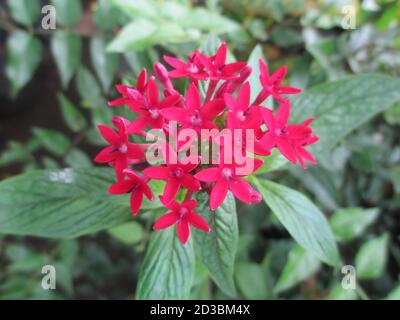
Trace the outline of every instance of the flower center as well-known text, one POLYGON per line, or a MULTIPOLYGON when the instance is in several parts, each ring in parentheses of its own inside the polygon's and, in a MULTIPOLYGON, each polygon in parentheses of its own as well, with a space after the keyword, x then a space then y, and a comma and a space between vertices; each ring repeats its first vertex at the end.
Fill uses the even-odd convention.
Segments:
POLYGON ((188 69, 189 72, 192 73, 198 73, 199 69, 198 68, 195 64, 191 64, 188 69))
POLYGON ((184 173, 183 169, 178 167, 178 168, 173 169, 175 170, 170 171, 170 176, 174 178, 179 178, 183 177, 184 173))
POLYGON ((125 143, 123 144, 119 147, 119 152, 123 153, 123 154, 127 153, 128 149, 128 147, 125 143))
POLYGON ((233 170, 230 168, 223 168, 221 172, 221 174, 224 179, 229 181, 233 176, 233 170))
POLYGON ((183 207, 184 208, 180 208, 179 211, 180 218, 183 219, 189 212, 189 210, 187 208, 183 207))
POLYGON ((286 133, 286 128, 277 128, 274 130, 274 134, 279 137, 280 136, 286 133))
POLYGON ((160 114, 158 109, 149 109, 148 112, 150 113, 150 117, 153 119, 157 119, 158 118, 160 114))
POLYGON ((237 117, 239 121, 244 122, 246 120, 246 116, 244 112, 242 111, 238 111, 237 113, 237 117))
POLYGON ((198 110, 195 110, 193 114, 190 118, 189 120, 191 125, 196 126, 197 126, 201 125, 202 121, 202 118, 198 110))

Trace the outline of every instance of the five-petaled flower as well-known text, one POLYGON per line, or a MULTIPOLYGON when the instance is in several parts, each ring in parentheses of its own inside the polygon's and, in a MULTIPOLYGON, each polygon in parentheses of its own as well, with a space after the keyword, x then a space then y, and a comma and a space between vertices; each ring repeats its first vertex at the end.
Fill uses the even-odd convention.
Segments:
POLYGON ((204 231, 209 233, 211 230, 206 220, 202 217, 194 212, 197 206, 196 200, 187 200, 182 203, 179 203, 174 200, 172 201, 165 201, 162 196, 160 199, 164 205, 168 209, 172 211, 168 213, 157 220, 153 228, 155 230, 161 230, 167 228, 176 224, 177 229, 177 233, 182 243, 184 244, 188 241, 190 234, 190 225, 196 228, 204 231))
POLYGON ((126 168, 123 172, 128 179, 121 180, 112 185, 109 189, 109 193, 114 195, 118 195, 130 193, 131 194, 130 201, 130 206, 132 214, 135 215, 138 213, 142 205, 144 195, 149 200, 153 202, 154 196, 150 188, 147 184, 147 180, 144 176, 140 176, 135 172, 126 168))

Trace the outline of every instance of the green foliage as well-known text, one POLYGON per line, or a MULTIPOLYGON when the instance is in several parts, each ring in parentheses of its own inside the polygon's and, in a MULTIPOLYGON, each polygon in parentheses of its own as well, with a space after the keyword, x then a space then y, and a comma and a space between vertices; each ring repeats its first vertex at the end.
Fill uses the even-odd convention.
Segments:
POLYGON ((197 197, 198 204, 197 213, 206 219, 212 231, 208 234, 202 231, 194 230, 194 247, 195 251, 200 257, 202 262, 207 269, 211 277, 223 292, 230 296, 234 296, 236 292, 233 278, 234 274, 234 265, 238 239, 238 228, 235 201, 233 195, 229 194, 220 208, 213 212, 209 209, 207 194, 199 194, 197 197))

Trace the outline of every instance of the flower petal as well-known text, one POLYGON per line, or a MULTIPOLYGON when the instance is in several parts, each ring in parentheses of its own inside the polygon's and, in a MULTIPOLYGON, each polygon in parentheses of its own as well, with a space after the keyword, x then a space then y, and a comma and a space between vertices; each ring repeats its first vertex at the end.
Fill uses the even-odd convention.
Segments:
POLYGON ((150 79, 147 85, 146 92, 148 101, 150 105, 150 106, 154 107, 158 105, 159 101, 159 97, 158 88, 156 83, 154 79, 150 79))
POLYGON ((210 183, 215 181, 219 178, 220 174, 220 169, 218 168, 208 168, 210 169, 205 169, 197 173, 194 177, 200 181, 210 183))
POLYGON ((186 103, 188 110, 193 110, 200 109, 201 107, 201 97, 199 92, 195 84, 193 83, 192 83, 187 91, 186 98, 186 103))
POLYGON ((164 190, 163 197, 165 201, 167 203, 173 200, 176 196, 180 189, 181 185, 182 184, 178 181, 180 180, 174 179, 173 178, 168 180, 164 190))
POLYGON ((178 236, 182 244, 186 244, 187 240, 188 241, 190 234, 190 230, 189 223, 187 219, 182 219, 180 223, 177 224, 177 230, 178 236))
POLYGON ((160 110, 162 116, 166 119, 170 121, 175 121, 179 123, 180 124, 186 124, 188 121, 188 113, 186 109, 175 107, 170 107, 172 108, 167 108, 160 110))
POLYGON ((199 215, 195 213, 191 213, 188 218, 190 224, 196 228, 204 231, 208 233, 212 230, 211 229, 207 222, 204 218, 199 215))
POLYGON ((115 195, 125 194, 131 191, 135 184, 133 181, 129 180, 124 180, 111 185, 110 188, 108 190, 109 193, 115 195))
POLYGON ((149 167, 143 170, 143 174, 152 179, 159 180, 167 180, 169 177, 169 171, 167 167, 155 166, 151 167, 149 167))
POLYGON ((243 180, 239 178, 238 178, 233 182, 229 183, 229 188, 232 192, 236 198, 245 203, 250 204, 252 203, 252 192, 253 188, 246 182, 243 180))
POLYGON ((115 147, 114 146, 110 146, 101 150, 99 154, 95 157, 94 161, 98 163, 107 163, 115 160, 117 155, 117 153, 113 151, 115 151, 115 147))
POLYGON ((201 186, 199 182, 193 176, 189 174, 185 174, 182 178, 181 180, 181 184, 187 189, 195 192, 201 190, 201 186))
POLYGON ((171 212, 164 215, 157 220, 153 227, 154 230, 160 230, 165 229, 175 224, 177 221, 179 217, 179 215, 178 214, 174 212, 171 212))
POLYGON ((219 179, 216 183, 211 192, 210 197, 210 206, 211 210, 215 210, 222 204, 225 199, 227 195, 228 189, 228 184, 227 180, 219 179))
POLYGON ((130 206, 132 214, 135 215, 138 213, 141 207, 143 199, 143 193, 140 189, 136 189, 132 194, 130 198, 130 206))
POLYGON ((100 133, 106 141, 112 145, 117 146, 120 144, 120 138, 118 134, 111 128, 107 126, 101 125, 99 125, 98 128, 100 132, 100 133))

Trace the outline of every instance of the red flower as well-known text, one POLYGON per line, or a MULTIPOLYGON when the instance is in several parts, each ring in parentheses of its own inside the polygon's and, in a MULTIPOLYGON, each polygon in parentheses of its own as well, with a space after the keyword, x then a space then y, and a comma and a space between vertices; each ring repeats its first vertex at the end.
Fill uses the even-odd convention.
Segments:
POLYGON ((114 195, 118 195, 122 194, 131 193, 130 202, 131 211, 133 215, 137 214, 141 207, 144 195, 151 201, 155 198, 151 190, 146 183, 146 179, 144 177, 140 176, 133 171, 127 169, 123 172, 129 179, 121 180, 114 184, 109 188, 109 193, 114 195))
POLYGON ((240 201, 249 204, 257 202, 262 198, 257 191, 255 191, 251 185, 241 178, 241 177, 249 175, 257 171, 263 162, 259 159, 250 159, 254 161, 254 167, 250 172, 246 172, 246 174, 239 173, 237 169, 241 167, 234 164, 229 165, 221 163, 218 167, 203 170, 196 174, 195 178, 203 182, 210 183, 215 183, 210 194, 210 206, 211 210, 216 210, 222 203, 226 197, 229 189, 240 201))
POLYGON ((270 150, 275 147, 290 161, 294 163, 300 162, 303 168, 306 168, 303 158, 313 163, 317 162, 304 147, 315 143, 319 138, 312 134, 312 130, 309 126, 313 119, 309 119, 301 124, 288 124, 288 120, 290 115, 290 102, 286 100, 277 110, 275 118, 271 110, 264 108, 261 110, 262 116, 268 129, 268 130, 259 141, 260 145, 269 153, 270 150))
POLYGON ((250 106, 250 94, 251 94, 249 82, 246 82, 239 91, 238 96, 236 101, 231 95, 227 94, 224 95, 224 99, 229 111, 228 117, 233 119, 230 121, 236 124, 235 128, 250 129, 256 129, 260 127, 262 123, 262 119, 259 111, 260 107, 255 105, 250 106))
POLYGON ((188 77, 192 80, 208 80, 208 73, 204 70, 204 66, 202 64, 199 59, 199 53, 197 49, 193 54, 188 57, 188 61, 187 63, 183 61, 176 58, 164 55, 164 60, 172 67, 176 69, 169 72, 169 78, 179 78, 188 77))
POLYGON ((287 67, 281 67, 270 76, 268 69, 262 59, 259 60, 260 74, 260 79, 263 89, 260 93, 255 102, 255 104, 260 104, 267 98, 271 95, 278 101, 282 101, 285 99, 280 95, 287 94, 298 94, 303 90, 288 86, 281 86, 282 83, 287 72, 287 67))
POLYGON ((103 125, 97 126, 103 138, 112 145, 105 148, 96 156, 95 161, 99 163, 108 163, 115 167, 118 180, 122 180, 124 176, 123 170, 126 169, 131 161, 140 161, 144 156, 143 148, 137 144, 129 142, 127 133, 126 131, 127 121, 124 121, 119 118, 114 118, 114 123, 118 128, 118 133, 111 128, 103 125))
POLYGON ((224 110, 224 101, 221 99, 216 99, 202 106, 201 97, 196 85, 192 83, 189 88, 186 95, 186 108, 181 108, 175 107, 162 109, 161 113, 167 120, 174 121, 184 126, 182 128, 192 128, 199 132, 202 129, 209 129, 216 128, 216 126, 213 122, 214 118, 224 110))
POLYGON ((227 46, 224 42, 219 48, 216 54, 209 58, 204 55, 200 53, 199 58, 202 64, 208 69, 209 73, 209 78, 212 80, 230 80, 236 78, 239 74, 248 64, 244 62, 237 62, 226 64, 227 52, 227 46))
POLYGON ((147 72, 145 68, 144 68, 139 75, 138 78, 136 86, 136 91, 133 87, 126 85, 116 85, 116 88, 119 93, 124 96, 123 98, 119 98, 110 102, 109 101, 109 106, 114 107, 114 106, 125 105, 125 104, 129 105, 135 98, 135 92, 138 91, 142 95, 145 91, 147 84, 147 72))
POLYGON ((136 97, 133 104, 131 100, 130 109, 133 111, 141 115, 139 118, 132 122, 128 129, 129 133, 135 133, 142 130, 148 126, 154 129, 161 129, 164 123, 164 119, 161 115, 160 111, 164 108, 173 106, 179 101, 180 97, 179 94, 171 95, 160 101, 159 96, 157 85, 154 79, 150 79, 149 83, 147 84, 146 91, 146 97, 141 95, 136 95, 136 97))
POLYGON ((147 168, 143 171, 143 174, 152 179, 159 180, 165 180, 167 183, 164 190, 163 197, 166 202, 172 201, 180 190, 182 186, 191 191, 196 192, 201 190, 201 184, 189 173, 197 167, 199 163, 199 159, 196 159, 195 163, 184 164, 177 159, 176 153, 167 143, 163 149, 164 160, 167 166, 155 166, 147 168))
POLYGON ((160 198, 163 203, 165 207, 172 211, 159 218, 156 222, 154 226, 154 230, 160 230, 165 229, 171 226, 176 224, 177 228, 177 233, 181 242, 184 244, 188 241, 190 234, 190 225, 206 232, 210 232, 211 230, 206 220, 202 217, 194 212, 194 211, 198 203, 194 200, 188 200, 181 203, 174 201, 169 202, 165 201, 162 197, 160 198))

